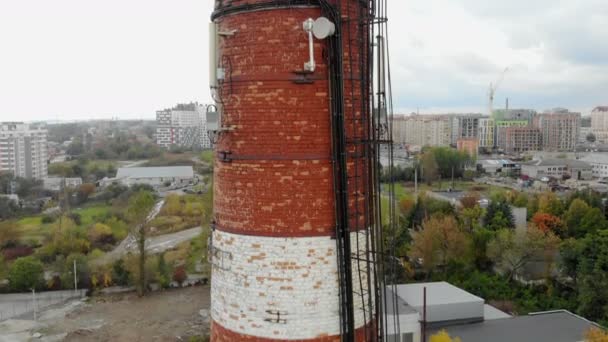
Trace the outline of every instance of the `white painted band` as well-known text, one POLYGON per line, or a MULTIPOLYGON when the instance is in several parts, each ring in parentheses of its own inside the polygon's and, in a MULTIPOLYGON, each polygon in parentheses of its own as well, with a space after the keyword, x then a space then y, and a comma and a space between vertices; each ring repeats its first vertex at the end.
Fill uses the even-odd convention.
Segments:
MULTIPOLYGON (((308 339, 324 336, 340 335, 339 297, 336 251, 336 241, 328 237, 282 238, 239 235, 222 232, 215 230, 212 237, 212 247, 211 314, 214 321, 225 328, 240 334, 266 338, 290 340, 297 339, 308 339)), ((352 260, 355 316, 355 328, 364 326, 364 314, 359 283, 363 283, 364 293, 368 292, 366 264, 352 260), (360 270, 361 282, 358 276, 360 270)), ((353 245, 358 237, 361 252, 360 257, 364 258, 367 234, 362 233, 350 233, 353 245)), ((371 313, 365 310, 365 321, 369 322, 371 313)))

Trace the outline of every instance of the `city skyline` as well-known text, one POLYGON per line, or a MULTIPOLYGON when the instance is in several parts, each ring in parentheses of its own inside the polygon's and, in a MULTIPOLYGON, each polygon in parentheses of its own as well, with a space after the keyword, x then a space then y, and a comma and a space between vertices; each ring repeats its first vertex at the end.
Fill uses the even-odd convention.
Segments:
MULTIPOLYGON (((170 3, 134 1, 126 3, 113 0, 95 5, 80 3, 74 0, 60 0, 51 4, 36 0, 0 5, 0 36, 10 54, 0 55, 0 101, 3 105, 0 116, 25 121, 50 120, 64 121, 94 119, 154 119, 156 111, 173 103, 196 101, 203 103, 210 102, 208 83, 207 22, 213 6, 211 1, 182 0, 170 3)), ((606 104, 608 89, 608 48, 603 42, 608 38, 608 31, 601 26, 608 20, 608 2, 593 0, 575 2, 539 0, 531 4, 519 0, 503 4, 492 4, 477 0, 450 1, 443 0, 391 2, 389 11, 400 15, 390 17, 390 33, 403 32, 392 37, 392 74, 395 113, 404 114, 418 111, 422 113, 477 112, 486 114, 488 83, 496 81, 505 66, 510 68, 496 94, 493 108, 503 108, 507 96, 512 108, 530 108, 540 111, 554 107, 564 107, 587 115, 596 106, 606 104), (585 20, 567 20, 574 16, 585 20)))

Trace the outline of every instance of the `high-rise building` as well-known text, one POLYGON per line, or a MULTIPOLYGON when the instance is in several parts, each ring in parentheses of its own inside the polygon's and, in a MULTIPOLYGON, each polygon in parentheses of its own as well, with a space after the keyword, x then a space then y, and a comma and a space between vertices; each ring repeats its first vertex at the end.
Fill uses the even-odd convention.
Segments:
POLYGON ((179 104, 173 108, 157 111, 156 115, 157 125, 156 135, 157 143, 160 147, 168 148, 173 145, 191 148, 210 148, 211 146, 206 127, 206 115, 205 117, 206 106, 195 103, 179 104))
POLYGON ((550 151, 571 151, 575 149, 580 131, 581 114, 572 112, 562 108, 558 108, 538 115, 534 118, 534 127, 540 129, 542 150, 550 151))
POLYGON ((451 134, 452 130, 450 117, 445 115, 412 115, 393 120, 393 135, 396 143, 423 146, 449 146, 451 142, 451 134))
POLYGON ((595 136, 597 141, 604 142, 608 142, 608 106, 597 106, 591 113, 591 131, 595 136))
POLYGON ((502 120, 495 122, 495 145, 498 149, 505 150, 507 149, 507 129, 514 127, 529 127, 529 122, 525 120, 502 120))
POLYGON ((42 179, 46 177, 48 173, 47 168, 47 130, 40 127, 31 127, 27 124, 19 122, 4 122, 0 124, 0 171, 13 173, 13 175, 20 177, 42 179))
POLYGON ((478 133, 479 141, 479 148, 490 149, 494 148, 495 144, 495 123, 494 119, 485 117, 487 118, 480 118, 479 123, 478 133))
POLYGON ((506 128, 505 137, 505 151, 509 153, 518 153, 530 151, 536 151, 540 150, 541 137, 539 129, 531 127, 520 127, 515 126, 506 128))

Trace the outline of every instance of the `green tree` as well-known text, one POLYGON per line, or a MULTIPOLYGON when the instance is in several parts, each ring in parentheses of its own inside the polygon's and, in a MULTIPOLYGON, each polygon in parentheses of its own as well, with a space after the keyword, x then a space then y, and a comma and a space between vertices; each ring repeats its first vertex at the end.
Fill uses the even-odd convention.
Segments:
POLYGON ((455 219, 451 216, 434 216, 424 222, 421 231, 417 231, 412 234, 412 245, 408 255, 415 260, 420 260, 423 267, 427 272, 427 276, 432 270, 438 266, 443 266, 445 271, 448 262, 455 261, 460 261, 465 258, 468 251, 469 241, 467 235, 461 231, 455 219))
POLYGON ((135 237, 138 245, 139 259, 139 275, 137 280, 138 296, 143 296, 146 291, 146 260, 145 243, 147 235, 147 230, 148 216, 155 203, 152 193, 143 190, 136 193, 130 198, 127 210, 130 222, 133 226, 132 233, 135 237))
POLYGON ((171 270, 168 264, 166 263, 164 253, 161 253, 158 258, 158 274, 157 278, 162 288, 168 288, 170 284, 171 280, 171 270))
POLYGON ((587 233, 581 228, 581 223, 586 214, 589 212, 590 208, 587 203, 582 200, 577 198, 572 201, 568 209, 564 214, 564 219, 568 232, 568 236, 578 238, 582 237, 587 233))
POLYGON ((580 223, 579 228, 580 233, 588 234, 589 233, 593 233, 599 230, 603 230, 607 228, 607 223, 606 219, 604 215, 599 208, 590 208, 587 212, 583 217, 580 223))
POLYGON ((558 237, 551 232, 544 232, 534 226, 530 226, 525 233, 519 233, 509 229, 503 229, 497 232, 496 237, 488 244, 488 255, 492 261, 503 270, 507 272, 509 279, 518 273, 527 263, 535 258, 543 257, 546 262, 551 262, 553 254, 557 251, 560 241, 558 237))
POLYGON ((498 200, 492 200, 488 206, 484 219, 484 223, 488 229, 495 231, 506 228, 515 228, 515 223, 511 208, 507 201, 503 199, 498 200))
POLYGON ((9 270, 8 277, 11 288, 18 291, 27 291, 33 288, 40 289, 44 283, 44 273, 43 264, 38 260, 33 257, 29 256, 27 257, 20 258, 13 262, 9 270))
POLYGON ((538 212, 548 213, 554 216, 561 216, 564 210, 563 202, 558 198, 556 194, 551 192, 546 192, 538 196, 538 212))
POLYGON ((578 296, 578 308, 577 312, 588 319, 596 321, 600 320, 605 321, 608 319, 608 231, 600 231, 594 234, 590 234, 582 240, 577 276, 578 296))
POLYGON ((425 181, 428 185, 432 185, 433 181, 437 179, 439 173, 438 168, 437 162, 432 152, 424 152, 421 157, 421 162, 423 177, 425 181))

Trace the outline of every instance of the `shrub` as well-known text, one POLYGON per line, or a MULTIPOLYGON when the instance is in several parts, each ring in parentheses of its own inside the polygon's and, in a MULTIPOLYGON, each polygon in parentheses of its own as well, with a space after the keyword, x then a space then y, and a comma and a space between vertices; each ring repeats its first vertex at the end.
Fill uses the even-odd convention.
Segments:
POLYGON ((176 268, 173 274, 173 280, 178 283, 180 287, 181 287, 183 283, 187 278, 187 274, 184 266, 180 266, 176 268))
POLYGON ((123 259, 118 259, 112 266, 112 276, 114 280, 114 282, 118 285, 125 286, 129 284, 129 276, 130 276, 128 271, 125 267, 123 259))
POLYGON ((18 291, 28 291, 33 288, 40 289, 44 283, 44 270, 41 262, 33 257, 29 256, 27 257, 19 258, 10 266, 8 277, 11 288, 18 291))
POLYGON ((55 222, 55 217, 49 215, 45 215, 41 218, 41 222, 44 224, 47 224, 55 222))
POLYGON ((34 252, 33 248, 32 248, 28 246, 23 246, 19 245, 21 246, 9 247, 11 248, 5 248, 2 252, 4 259, 8 261, 14 260, 23 257, 29 256, 33 254, 34 252))

